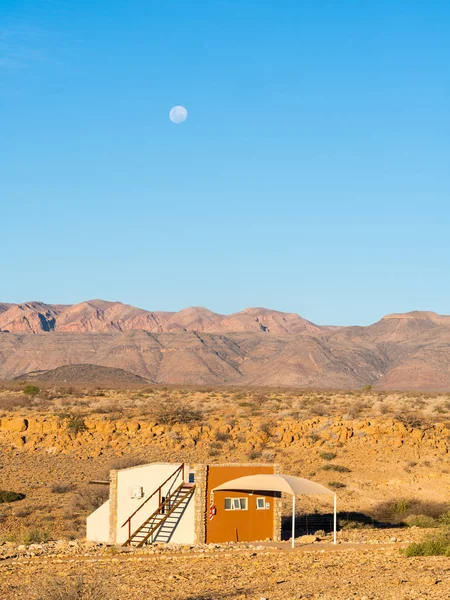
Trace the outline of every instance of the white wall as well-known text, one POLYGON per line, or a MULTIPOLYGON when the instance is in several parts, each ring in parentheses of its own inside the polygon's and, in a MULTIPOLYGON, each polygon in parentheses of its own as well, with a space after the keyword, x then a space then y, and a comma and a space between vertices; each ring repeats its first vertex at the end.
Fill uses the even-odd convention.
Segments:
MULTIPOLYGON (((116 543, 124 543, 128 538, 128 524, 122 526, 127 519, 177 468, 180 464, 154 463, 155 464, 144 465, 118 471, 117 496, 117 520, 116 543), (131 498, 133 487, 143 487, 144 497, 140 499, 131 498)), ((195 538, 194 517, 194 496, 191 496, 189 503, 178 524, 170 541, 176 543, 188 544, 193 543, 195 538)), ((135 531, 157 508, 159 504, 159 494, 155 494, 131 520, 131 532, 135 531)), ((176 478, 172 478, 162 489, 162 496, 166 497, 178 487, 183 480, 181 472, 176 478)), ((189 467, 185 464, 185 481, 188 480, 189 467)))
POLYGON ((108 500, 95 511, 88 516, 87 518, 86 539, 91 541, 102 542, 109 542, 109 525, 110 505, 110 501, 108 500))

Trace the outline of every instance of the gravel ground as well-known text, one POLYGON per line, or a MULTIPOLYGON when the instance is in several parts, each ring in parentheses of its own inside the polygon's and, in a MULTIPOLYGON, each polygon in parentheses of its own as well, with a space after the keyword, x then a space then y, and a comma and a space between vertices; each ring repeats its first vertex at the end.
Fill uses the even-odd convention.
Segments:
POLYGON ((327 600, 410 600, 421 598, 444 600, 450 598, 450 562, 446 557, 404 558, 396 545, 377 547, 373 545, 359 548, 342 546, 334 551, 315 549, 290 552, 274 549, 267 549, 180 554, 141 555, 135 554, 71 556, 22 558, 0 562, 0 600, 29 599, 44 577, 67 579, 81 576, 87 585, 99 579, 110 584, 116 593, 104 597, 109 599, 131 600, 141 596, 149 600, 214 600, 237 599, 260 600, 314 598, 327 600))

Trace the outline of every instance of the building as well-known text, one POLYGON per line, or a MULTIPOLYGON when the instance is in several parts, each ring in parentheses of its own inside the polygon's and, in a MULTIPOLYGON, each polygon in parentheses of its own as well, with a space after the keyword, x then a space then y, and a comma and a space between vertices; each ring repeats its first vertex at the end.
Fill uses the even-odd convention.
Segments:
POLYGON ((185 464, 154 463, 110 472, 110 499, 87 517, 87 539, 117 544, 140 546, 157 542, 172 542, 181 544, 235 542, 248 542, 269 539, 279 541, 281 534, 281 501, 279 492, 267 491, 263 492, 214 490, 218 486, 236 478, 253 475, 278 474, 278 467, 273 464, 185 464))

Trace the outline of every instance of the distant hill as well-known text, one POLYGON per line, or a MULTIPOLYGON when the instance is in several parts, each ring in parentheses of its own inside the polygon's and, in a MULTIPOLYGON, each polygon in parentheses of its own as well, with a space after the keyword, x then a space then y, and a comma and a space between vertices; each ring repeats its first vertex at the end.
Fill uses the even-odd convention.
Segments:
POLYGON ((200 307, 187 308, 177 312, 151 312, 118 302, 111 302, 100 300, 91 300, 74 305, 51 305, 36 301, 15 305, 0 304, 0 330, 12 333, 45 333, 50 331, 73 333, 96 332, 122 332, 138 330, 160 333, 176 331, 221 332, 248 331, 275 333, 296 333, 304 331, 320 331, 320 327, 293 313, 284 313, 263 308, 249 308, 231 315, 221 315, 200 307))
POLYGON ((20 377, 30 381, 61 383, 111 384, 113 386, 119 384, 144 384, 149 382, 146 379, 119 368, 113 368, 89 364, 77 364, 73 365, 65 365, 52 370, 32 372, 20 377))
MULTIPOLYGON (((156 383, 184 385, 248 385, 354 389, 371 384, 377 389, 430 390, 450 391, 450 317, 430 312, 416 311, 404 314, 392 314, 367 327, 345 327, 319 326, 294 313, 285 313, 263 308, 249 308, 231 315, 221 315, 197 306, 176 312, 150 312, 117 302, 94 300, 70 306, 33 302, 17 305, 0 304, 0 378, 6 379, 44 371, 53 371, 52 377, 59 376, 59 368, 64 367, 62 378, 68 380, 67 364, 75 367, 70 380, 83 381, 92 365, 117 369, 156 383)), ((113 373, 103 375, 113 382, 113 373)), ((98 382, 98 372, 91 376, 98 382)))

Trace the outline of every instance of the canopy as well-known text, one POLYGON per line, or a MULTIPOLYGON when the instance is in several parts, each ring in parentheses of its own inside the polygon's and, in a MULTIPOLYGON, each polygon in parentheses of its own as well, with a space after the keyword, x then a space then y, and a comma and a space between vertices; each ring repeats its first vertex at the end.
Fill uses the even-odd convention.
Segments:
POLYGON ((225 490, 270 491, 284 492, 293 495, 335 495, 334 492, 317 483, 313 482, 309 480, 293 476, 269 474, 260 474, 256 475, 246 476, 231 480, 216 487, 213 491, 225 490))
POLYGON ((282 492, 291 494, 293 498, 292 507, 292 547, 294 547, 295 541, 295 501, 296 495, 329 495, 334 496, 334 544, 336 544, 336 528, 337 518, 336 493, 319 484, 306 479, 293 476, 270 474, 260 474, 237 478, 224 483, 216 487, 211 491, 238 491, 261 492, 265 491, 276 492, 282 492))

